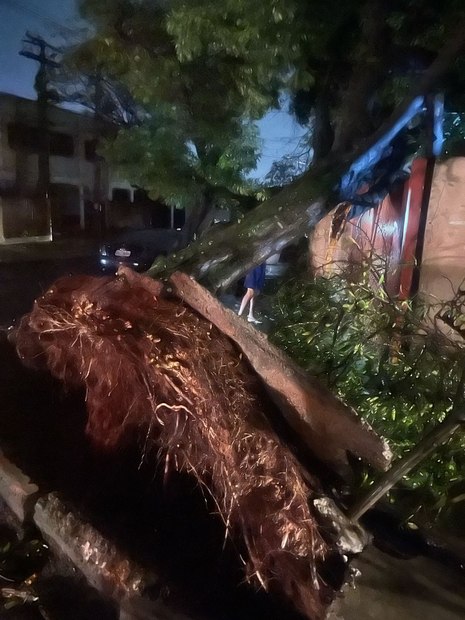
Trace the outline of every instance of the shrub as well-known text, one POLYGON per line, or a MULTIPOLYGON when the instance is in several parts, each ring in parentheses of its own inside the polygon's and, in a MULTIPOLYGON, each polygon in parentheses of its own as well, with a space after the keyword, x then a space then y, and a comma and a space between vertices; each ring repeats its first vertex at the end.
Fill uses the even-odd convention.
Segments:
MULTIPOLYGON (((313 375, 317 376, 373 426, 375 430, 387 438, 396 457, 400 457, 414 446, 422 435, 444 419, 453 408, 463 402, 465 373, 465 342, 460 338, 448 338, 440 328, 440 316, 447 316, 450 324, 460 325, 463 318, 457 299, 438 308, 429 307, 417 300, 402 303, 389 297, 384 286, 384 272, 368 262, 363 266, 356 282, 341 274, 311 279, 307 276, 296 277, 281 288, 275 299, 275 323, 270 338, 313 375)), ((406 517, 411 518, 414 514, 430 521, 439 517, 453 522, 465 498, 465 438, 458 433, 406 477, 401 486, 391 492, 389 500, 398 502, 408 513, 406 517)), ((365 484, 373 482, 372 474, 366 473, 365 484)))

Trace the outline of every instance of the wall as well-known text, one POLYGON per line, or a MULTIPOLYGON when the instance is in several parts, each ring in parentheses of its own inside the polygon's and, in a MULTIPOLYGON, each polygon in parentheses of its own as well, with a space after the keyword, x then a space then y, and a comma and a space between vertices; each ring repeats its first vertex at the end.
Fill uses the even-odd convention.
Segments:
POLYGON ((362 214, 347 220, 351 205, 344 203, 334 209, 322 220, 318 223, 311 240, 312 268, 317 273, 328 274, 339 271, 344 271, 356 279, 364 257, 368 257, 379 265, 385 272, 386 287, 390 293, 395 294, 398 290, 400 274, 400 257, 402 249, 403 205, 403 188, 399 187, 386 197, 379 206, 365 210, 362 214))
POLYGON ((50 240, 52 230, 54 237, 72 235, 84 230, 91 234, 102 234, 104 227, 127 227, 143 228, 149 219, 140 205, 133 204, 134 190, 128 183, 109 171, 106 162, 86 159, 86 141, 94 139, 96 129, 93 117, 50 106, 48 114, 51 130, 72 137, 74 145, 74 153, 69 156, 50 154, 50 187, 51 205, 37 203, 33 198, 38 178, 38 155, 29 149, 11 147, 8 138, 8 126, 16 123, 29 127, 36 127, 38 123, 36 102, 5 94, 0 94, 0 187, 2 191, 0 217, 0 242, 22 241, 24 237, 34 237, 41 240, 50 240), (128 189, 131 197, 129 205, 119 205, 111 202, 112 187, 123 187, 128 189), (96 182, 99 177, 100 191, 96 194, 96 182), (95 195, 101 196, 101 201, 96 202, 95 195))
MULTIPOLYGON (((66 233, 67 212, 72 208, 73 214, 78 208, 78 229, 84 228, 85 224, 83 195, 89 193, 94 183, 94 163, 85 160, 85 141, 92 138, 95 130, 93 118, 51 106, 48 113, 51 130, 71 136, 74 143, 74 153, 69 156, 50 155, 50 175, 52 206, 44 200, 38 201, 33 198, 38 178, 38 155, 33 150, 22 148, 14 148, 9 144, 8 127, 18 123, 26 127, 36 127, 38 123, 36 102, 9 95, 1 94, 0 99, 0 185, 3 191, 2 202, 2 216, 3 242, 13 242, 32 237, 38 240, 50 240, 52 229, 54 234, 66 233), (72 206, 57 199, 59 195, 64 196, 59 190, 65 184, 74 197, 72 206), (53 214, 57 222, 52 222, 53 214)), ((72 232, 76 231, 75 215, 73 221, 72 232)))
POLYGON ((451 159, 436 165, 429 204, 424 243, 420 283, 420 291, 431 300, 448 300, 454 296, 454 292, 464 283, 465 277, 465 157, 451 159))
MULTIPOLYGON (((412 278, 415 266, 427 166, 426 160, 418 159, 413 162, 411 175, 404 185, 393 192, 378 206, 363 213, 360 217, 349 220, 335 233, 333 222, 336 210, 327 215, 317 226, 311 241, 312 267, 318 273, 329 273, 335 270, 346 269, 355 272, 363 256, 382 256, 388 265, 386 281, 390 293, 406 298, 411 294, 412 278)), ((459 286, 465 288, 465 158, 453 158, 435 165, 431 191, 426 211, 426 221, 420 275, 419 292, 431 302, 451 300, 459 286)))

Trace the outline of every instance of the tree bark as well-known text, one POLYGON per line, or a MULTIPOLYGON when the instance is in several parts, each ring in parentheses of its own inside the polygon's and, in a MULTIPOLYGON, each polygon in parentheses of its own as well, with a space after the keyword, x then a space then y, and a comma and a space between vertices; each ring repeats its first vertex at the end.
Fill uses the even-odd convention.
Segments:
POLYGON ((388 46, 383 45, 383 40, 386 35, 386 27, 385 20, 387 13, 387 5, 386 0, 370 0, 360 9, 361 32, 357 53, 352 72, 346 88, 341 93, 342 100, 337 121, 337 128, 335 140, 335 148, 342 152, 347 151, 355 146, 357 140, 361 139, 369 133, 371 129, 367 107, 373 94, 386 73, 385 64, 388 46))
POLYGON ((169 284, 175 294, 214 325, 239 347, 267 388, 268 392, 289 425, 315 456, 334 470, 343 475, 348 467, 347 452, 359 457, 378 469, 385 470, 390 463, 391 453, 385 441, 374 433, 370 426, 359 419, 354 412, 317 381, 297 366, 284 353, 268 342, 267 336, 246 323, 232 311, 226 308, 204 288, 187 275, 177 272, 170 277, 169 284))
POLYGON ((328 155, 333 145, 334 137, 334 132, 331 124, 330 113, 330 99, 324 86, 322 90, 316 99, 314 110, 314 127, 312 139, 313 151, 313 161, 318 162, 328 155))
POLYGON ((199 240, 178 253, 157 261, 148 271, 148 275, 156 278, 180 269, 187 272, 214 290, 227 287, 252 267, 263 262, 271 255, 278 252, 296 238, 300 238, 306 231, 317 223, 325 213, 325 200, 340 175, 319 169, 306 175, 271 199, 260 205, 248 215, 233 225, 221 230, 211 230, 199 240))
POLYGON ((183 236, 186 243, 189 243, 197 238, 197 235, 201 234, 204 222, 209 220, 209 219, 214 207, 209 196, 207 191, 205 191, 202 196, 201 200, 189 214, 183 228, 183 236))

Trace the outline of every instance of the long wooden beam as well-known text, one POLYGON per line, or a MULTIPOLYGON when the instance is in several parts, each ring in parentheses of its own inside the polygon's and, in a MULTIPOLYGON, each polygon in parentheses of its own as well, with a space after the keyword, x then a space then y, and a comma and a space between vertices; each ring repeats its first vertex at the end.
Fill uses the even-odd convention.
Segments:
POLYGON ((226 307, 207 290, 188 275, 176 271, 169 279, 172 292, 214 325, 237 345, 267 388, 270 395, 289 425, 307 445, 312 454, 340 474, 347 466, 347 452, 362 459, 378 469, 387 470, 391 459, 391 453, 385 440, 376 434, 370 426, 359 418, 354 411, 344 404, 314 378, 301 369, 282 352, 268 341, 267 337, 226 307))

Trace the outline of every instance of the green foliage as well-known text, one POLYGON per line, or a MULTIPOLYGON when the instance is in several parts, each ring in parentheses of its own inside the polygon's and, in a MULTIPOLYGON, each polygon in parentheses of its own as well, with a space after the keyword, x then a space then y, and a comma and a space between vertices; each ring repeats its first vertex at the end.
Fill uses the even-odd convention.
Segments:
POLYGON ((171 114, 169 109, 158 107, 158 113, 139 126, 120 129, 116 138, 106 144, 101 153, 116 165, 135 184, 145 188, 153 198, 161 198, 168 203, 180 207, 190 207, 202 201, 206 186, 216 191, 216 203, 222 207, 222 197, 228 198, 224 188, 239 195, 247 191, 249 185, 243 177, 255 165, 256 155, 256 138, 255 127, 244 125, 239 128, 240 132, 221 147, 217 146, 217 153, 211 158, 206 156, 200 157, 193 143, 186 140, 186 134, 179 114, 171 114))
MULTIPOLYGON (((171 22, 174 11, 162 2, 119 0, 94 1, 86 0, 80 4, 83 15, 93 23, 95 29, 92 38, 73 51, 72 64, 88 71, 97 70, 121 83, 144 113, 140 123, 120 131, 116 139, 107 145, 104 153, 132 183, 143 186, 154 197, 161 197, 168 202, 180 206, 193 207, 207 200, 214 205, 235 204, 245 195, 254 193, 247 179, 247 173, 255 167, 259 148, 258 132, 250 118, 270 102, 252 103, 247 100, 234 77, 235 65, 233 58, 222 62, 209 54, 187 54, 172 33, 176 31, 171 22)), ((186 42, 194 43, 191 25, 186 42)))
MULTIPOLYGON (((446 0, 439 5, 429 0, 388 3, 376 2, 383 11, 369 11, 366 1, 354 0, 342 3, 338 0, 188 0, 81 0, 81 12, 94 28, 92 38, 73 53, 73 64, 92 74, 97 71, 121 83, 138 108, 147 112, 140 128, 127 129, 106 152, 121 167, 130 180, 148 187, 153 195, 160 195, 177 204, 195 205, 203 195, 213 202, 253 192, 247 182, 247 171, 253 168, 259 153, 257 135, 251 129, 251 122, 263 116, 270 107, 278 107, 284 91, 294 103, 293 109, 303 123, 307 123, 310 145, 312 133, 327 136, 327 146, 331 149, 331 133, 336 135, 353 123, 355 143, 381 123, 446 41, 456 21, 460 6, 459 0, 446 0), (380 38, 370 42, 364 39, 364 31, 380 31, 380 38), (355 88, 352 76, 367 75, 366 84, 355 88), (358 109, 352 115, 347 113, 347 103, 358 109), (353 106, 359 90, 362 104, 353 106), (315 111, 317 104, 324 107, 325 115, 315 111)), ((463 91, 459 77, 451 89, 463 91)))
MULTIPOLYGON (((80 0, 81 12, 93 28, 92 37, 73 52, 72 67, 79 67, 89 75, 105 74, 109 83, 122 85, 122 90, 133 104, 141 124, 124 129, 105 153, 130 181, 147 188, 152 196, 160 196, 171 203, 188 207, 218 205, 249 207, 258 194, 248 180, 247 172, 254 168, 261 149, 253 122, 284 101, 291 101, 291 108, 308 130, 307 143, 320 158, 334 148, 350 149, 378 127, 426 68, 450 36, 461 8, 459 0, 445 0, 440 4, 427 0, 408 0, 404 2, 317 0, 156 0, 80 0)), ((463 92, 462 66, 453 67, 455 78, 441 85, 448 92, 463 92)), ((291 180, 293 171, 282 180, 291 180)))
MULTIPOLYGON (((446 416, 456 404, 464 402, 465 348, 460 344, 447 338, 437 328, 425 327, 425 317, 437 316, 438 309, 410 302, 402 304, 389 298, 383 286, 384 276, 366 264, 360 280, 355 284, 341 275, 314 279, 302 278, 291 281, 281 289, 276 299, 277 320, 271 338, 303 367, 323 381, 388 440, 396 456, 401 456, 415 445, 423 434, 446 416)), ((465 438, 458 435, 404 479, 405 487, 392 491, 391 498, 404 501, 408 496, 408 512, 413 513, 421 509, 428 519, 449 512, 465 487, 465 438), (411 496, 407 489, 414 489, 418 492, 411 496)))
POLYGON ((295 34, 300 27, 295 19, 300 3, 295 0, 275 0, 259 3, 241 0, 225 0, 218 2, 211 0, 194 0, 188 3, 181 1, 173 2, 173 9, 168 18, 168 30, 175 37, 179 59, 191 61, 204 56, 227 59, 234 63, 232 75, 238 91, 244 95, 250 113, 261 115, 265 109, 275 102, 278 89, 286 78, 285 73, 299 56, 299 41, 295 34))

